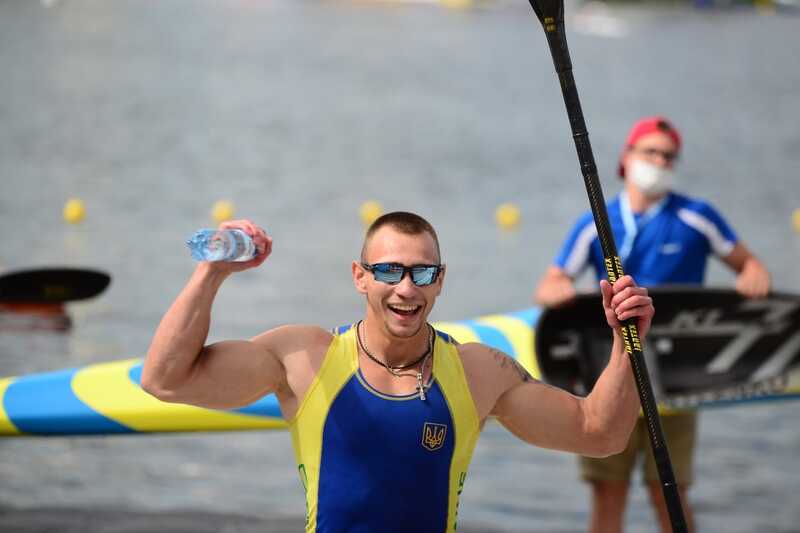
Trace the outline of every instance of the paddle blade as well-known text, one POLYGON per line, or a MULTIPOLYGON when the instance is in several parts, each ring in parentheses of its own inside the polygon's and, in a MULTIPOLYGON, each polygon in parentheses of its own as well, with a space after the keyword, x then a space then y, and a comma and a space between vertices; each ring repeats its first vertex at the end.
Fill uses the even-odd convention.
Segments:
POLYGON ((22 271, 0 275, 0 302, 16 302, 57 303, 81 300, 93 297, 104 291, 110 282, 110 276, 102 272, 92 270, 69 268, 53 268, 22 271))

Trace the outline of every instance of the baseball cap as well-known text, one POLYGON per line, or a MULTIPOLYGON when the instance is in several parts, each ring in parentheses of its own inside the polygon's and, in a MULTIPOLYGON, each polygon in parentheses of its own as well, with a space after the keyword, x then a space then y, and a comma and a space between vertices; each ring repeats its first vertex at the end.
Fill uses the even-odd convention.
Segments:
POLYGON ((679 132, 669 120, 662 116, 653 116, 644 118, 636 122, 630 130, 626 139, 622 155, 621 153, 618 169, 618 175, 624 178, 624 167, 622 163, 622 156, 627 149, 635 145, 640 138, 655 132, 659 132, 669 135, 676 145, 678 151, 681 147, 681 136, 679 132))

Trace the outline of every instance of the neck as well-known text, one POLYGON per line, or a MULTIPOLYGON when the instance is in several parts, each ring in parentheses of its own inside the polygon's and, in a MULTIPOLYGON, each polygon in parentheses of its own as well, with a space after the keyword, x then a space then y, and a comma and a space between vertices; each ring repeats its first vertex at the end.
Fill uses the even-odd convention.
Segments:
POLYGON ((366 318, 361 324, 360 336, 365 348, 376 358, 390 366, 402 366, 416 360, 428 349, 432 333, 426 322, 412 337, 400 337, 393 335, 381 324, 366 318))
POLYGON ((646 195, 634 185, 626 184, 625 189, 628 199, 631 211, 638 214, 644 212, 665 197, 669 193, 666 192, 654 197, 650 197, 646 195))

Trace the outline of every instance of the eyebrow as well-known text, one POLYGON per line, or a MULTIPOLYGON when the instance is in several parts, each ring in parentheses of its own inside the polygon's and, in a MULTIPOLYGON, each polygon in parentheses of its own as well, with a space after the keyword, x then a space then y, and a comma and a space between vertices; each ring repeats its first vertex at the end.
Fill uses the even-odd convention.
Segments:
POLYGON ((432 262, 419 262, 408 265, 404 263, 397 261, 387 261, 376 261, 371 263, 367 261, 362 261, 363 264, 373 265, 382 264, 386 264, 396 266, 400 266, 406 268, 422 267, 437 266, 444 266, 440 263, 432 262))

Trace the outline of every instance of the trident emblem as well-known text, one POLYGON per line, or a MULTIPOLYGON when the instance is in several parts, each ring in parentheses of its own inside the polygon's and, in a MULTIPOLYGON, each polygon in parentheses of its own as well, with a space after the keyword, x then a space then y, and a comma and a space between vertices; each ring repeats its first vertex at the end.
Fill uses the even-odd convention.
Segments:
POLYGON ((445 425, 426 422, 423 427, 422 447, 430 451, 434 451, 442 447, 444 443, 446 434, 447 426, 445 425))

